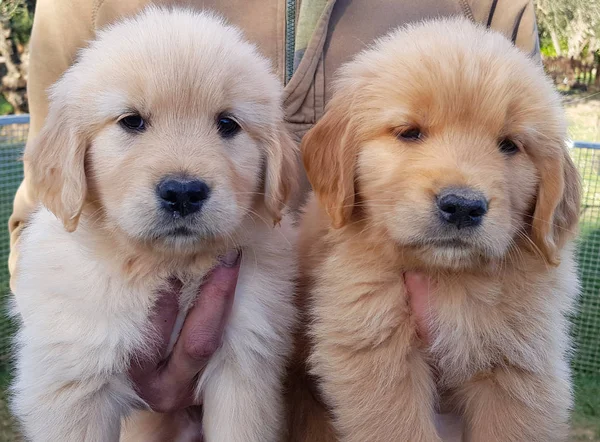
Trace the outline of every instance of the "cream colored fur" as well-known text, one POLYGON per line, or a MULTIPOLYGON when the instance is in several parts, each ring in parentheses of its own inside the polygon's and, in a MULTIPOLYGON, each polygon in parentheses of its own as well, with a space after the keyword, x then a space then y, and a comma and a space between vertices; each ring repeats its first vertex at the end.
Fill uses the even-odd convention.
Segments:
MULTIPOLYGON (((451 19, 424 23, 396 30, 342 68, 334 96, 322 120, 303 138, 303 158, 315 194, 307 205, 301 228, 301 270, 309 318, 308 365, 316 380, 339 440, 347 442, 439 442, 434 422, 435 411, 456 411, 465 421, 464 440, 472 442, 545 442, 566 440, 572 396, 568 357, 570 348, 568 317, 579 290, 572 244, 579 210, 579 179, 565 145, 566 127, 558 95, 539 67, 502 36, 463 19, 451 19), (456 242, 441 240, 435 201, 440 189, 467 186, 485 194, 490 208, 481 226, 468 235, 456 233, 456 242), (402 277, 408 269, 426 272, 435 284, 430 301, 432 341, 427 345, 418 337, 402 277), (506 139, 513 140, 520 150, 510 156, 500 151, 499 144, 506 139), (414 129, 423 133, 419 140, 404 140, 401 134, 414 129)), ((295 440, 312 440, 328 431, 326 411, 290 431, 295 440)))
MULTIPOLYGON (((235 299, 222 341, 199 380, 195 391, 204 403, 203 429, 207 442, 277 441, 282 427, 282 370, 289 354, 295 315, 292 299, 296 270, 295 235, 289 216, 280 217, 295 180, 296 150, 283 129, 279 82, 255 48, 243 40, 240 32, 209 13, 148 8, 142 14, 104 29, 52 89, 49 117, 40 135, 28 147, 24 158, 30 163, 30 180, 43 204, 28 223, 20 242, 20 256, 14 282, 14 311, 21 324, 17 339, 16 372, 11 405, 26 437, 31 441, 103 442, 120 440, 121 420, 144 404, 126 375, 132 358, 155 355, 155 335, 148 322, 159 291, 174 276, 185 284, 180 303, 184 314, 193 302, 197 288, 222 253, 238 247, 243 255, 235 299), (162 177, 176 174, 204 180, 212 190, 199 215, 185 226, 195 234, 181 237, 166 232, 154 190, 162 177), (116 122, 122 115, 136 111, 148 121, 144 133, 128 133, 116 122), (223 111, 239 121, 242 130, 232 138, 221 137, 215 122, 223 111)), ((187 440, 183 430, 171 433, 169 440, 187 440)), ((143 433, 133 422, 127 424, 128 431, 143 433)), ((165 428, 173 423, 164 415, 165 428)))

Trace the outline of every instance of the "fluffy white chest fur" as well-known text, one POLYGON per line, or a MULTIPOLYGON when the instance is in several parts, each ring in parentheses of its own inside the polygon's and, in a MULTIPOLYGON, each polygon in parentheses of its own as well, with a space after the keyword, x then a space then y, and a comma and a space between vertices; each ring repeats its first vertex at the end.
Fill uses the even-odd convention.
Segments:
MULTIPOLYGON (((48 210, 42 209, 34 215, 20 242, 20 259, 14 285, 14 312, 22 322, 17 341, 17 377, 14 387, 14 411, 22 421, 28 438, 35 441, 102 441, 119 440, 120 420, 134 407, 143 404, 127 377, 128 366, 133 356, 152 351, 152 331, 148 322, 159 290, 174 269, 162 268, 144 278, 128 281, 119 266, 97 254, 89 242, 90 228, 84 222, 75 233, 67 233, 61 223, 48 210)), ((281 419, 281 379, 283 367, 291 347, 290 336, 295 316, 292 300, 296 263, 294 253, 295 233, 287 217, 277 229, 261 223, 253 224, 251 239, 242 249, 242 263, 233 306, 221 347, 213 356, 198 383, 196 394, 203 396, 205 437, 210 441, 263 441, 276 439, 281 419)), ((189 307, 203 277, 213 264, 215 256, 206 259, 185 282, 181 298, 182 312, 189 307)))

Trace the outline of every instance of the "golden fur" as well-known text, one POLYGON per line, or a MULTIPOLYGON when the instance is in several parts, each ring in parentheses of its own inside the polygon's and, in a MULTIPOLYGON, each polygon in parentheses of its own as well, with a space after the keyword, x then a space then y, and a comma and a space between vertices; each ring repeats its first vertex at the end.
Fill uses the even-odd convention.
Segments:
POLYGON ((451 410, 463 416, 466 440, 474 442, 544 442, 565 440, 572 398, 568 355, 570 348, 567 317, 578 291, 572 243, 578 219, 580 188, 578 175, 565 144, 566 128, 559 97, 539 67, 502 36, 463 19, 447 19, 398 29, 342 68, 335 93, 323 118, 304 138, 301 147, 305 166, 316 196, 308 202, 302 223, 300 252, 310 344, 308 364, 333 419, 317 401, 307 373, 291 393, 304 396, 291 413, 293 440, 316 440, 334 428, 339 439, 346 442, 439 441, 433 418, 435 411, 451 410), (481 225, 469 232, 441 230, 435 204, 441 190, 456 187, 475 189, 486 197, 490 208, 481 225), (408 270, 424 270, 436 284, 430 300, 432 339, 428 346, 419 339, 406 296, 402 273, 408 270), (511 155, 501 152, 498 144, 509 138, 520 150, 511 155), (420 139, 402 139, 403 134, 419 129, 420 139))
MULTIPOLYGON (((145 405, 126 375, 134 357, 157 357, 152 344, 156 339, 149 320, 159 292, 174 277, 183 282, 178 326, 193 302, 203 279, 221 255, 237 247, 243 255, 235 298, 223 338, 197 383, 195 394, 204 400, 203 426, 206 441, 278 441, 283 415, 281 376, 291 345, 291 333, 296 318, 292 298, 296 269, 294 229, 289 216, 282 218, 282 211, 296 181, 297 149, 285 132, 281 104, 282 89, 267 60, 237 30, 208 12, 152 8, 101 31, 51 90, 49 115, 40 135, 27 146, 28 178, 43 205, 31 218, 20 241, 20 254, 14 281, 14 309, 21 322, 12 405, 27 438, 34 441, 107 441, 119 439, 121 418, 145 405), (163 210, 156 188, 167 177, 203 180, 211 189, 199 212, 185 218, 163 210), (217 127, 223 113, 236 120, 241 128, 234 136, 224 136, 217 127), (129 131, 118 122, 130 114, 139 114, 146 122, 145 131, 129 131)), ((125 440, 149 440, 148 431, 159 440, 185 440, 186 415, 175 413, 158 417, 145 415, 126 426, 125 440)))

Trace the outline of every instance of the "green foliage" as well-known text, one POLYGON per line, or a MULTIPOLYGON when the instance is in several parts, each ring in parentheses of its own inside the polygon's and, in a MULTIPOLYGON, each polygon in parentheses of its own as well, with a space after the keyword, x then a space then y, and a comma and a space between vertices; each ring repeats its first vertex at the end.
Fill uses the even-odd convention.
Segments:
POLYGON ((600 437, 600 377, 587 375, 578 375, 574 377, 575 406, 572 417, 574 426, 588 429, 586 440, 595 440, 600 437))
POLYGON ((12 36, 14 41, 21 44, 25 44, 29 41, 31 30, 33 23, 33 13, 25 8, 21 8, 11 17, 10 21, 12 32, 12 36))
MULTIPOLYGON (((543 56, 548 57, 554 57, 558 56, 558 54, 552 40, 549 29, 546 27, 546 23, 539 16, 540 14, 538 13, 538 31, 540 47, 540 50, 543 56)), ((566 53, 568 50, 568 43, 565 37, 558 37, 558 42, 562 53, 566 53)))
POLYGON ((550 56, 563 55, 571 56, 578 58, 595 53, 600 50, 600 1, 594 0, 535 0, 536 12, 540 33, 540 43, 543 54, 550 56))
POLYGON ((0 95, 0 115, 8 115, 14 113, 14 111, 13 107, 5 98, 1 93, 0 95))
POLYGON ((15 43, 26 44, 29 40, 30 35, 33 22, 33 17, 35 6, 35 0, 0 0, 0 20, 7 22, 11 31, 11 38, 15 43))
POLYGON ((538 27, 539 33, 540 51, 543 56, 552 58, 558 56, 557 52, 554 46, 550 36, 546 30, 541 26, 538 27))

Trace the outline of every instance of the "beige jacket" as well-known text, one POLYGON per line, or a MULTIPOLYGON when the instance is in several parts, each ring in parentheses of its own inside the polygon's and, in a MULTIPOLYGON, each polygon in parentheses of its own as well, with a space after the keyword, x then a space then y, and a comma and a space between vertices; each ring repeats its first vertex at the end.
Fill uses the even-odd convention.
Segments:
MULTIPOLYGON (((256 43, 264 55, 270 58, 277 73, 285 85, 284 104, 289 129, 298 143, 306 131, 320 118, 331 93, 329 85, 337 68, 378 37, 403 24, 428 18, 461 14, 500 31, 533 57, 539 57, 539 49, 533 4, 531 0, 270 0, 38 0, 31 40, 30 68, 28 91, 31 118, 29 140, 33 139, 42 127, 48 108, 46 91, 74 61, 77 51, 93 38, 96 30, 126 15, 134 13, 149 3, 191 6, 216 10, 244 31, 247 38, 256 43), (294 52, 303 54, 301 60, 294 65, 294 52), (300 36, 301 46, 295 45, 296 36, 300 36)), ((17 253, 17 243, 22 226, 35 204, 27 188, 27 164, 25 164, 25 179, 15 197, 13 213, 9 221, 11 236, 11 254, 9 258, 9 269, 13 274, 17 253)))

